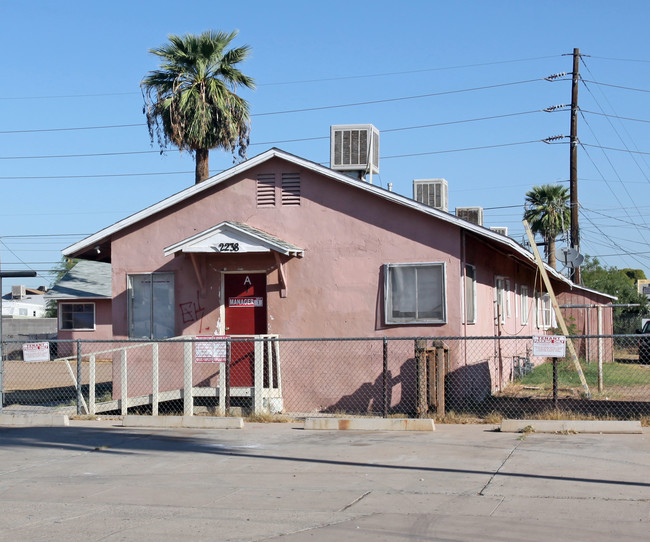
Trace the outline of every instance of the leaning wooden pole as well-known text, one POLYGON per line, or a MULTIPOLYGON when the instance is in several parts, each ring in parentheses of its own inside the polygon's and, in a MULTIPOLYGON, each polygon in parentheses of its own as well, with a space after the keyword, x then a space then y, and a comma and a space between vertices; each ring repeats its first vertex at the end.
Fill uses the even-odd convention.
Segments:
MULTIPOLYGON (((555 312, 557 321, 564 335, 569 336, 568 328, 562 315, 543 261, 537 248, 534 236, 527 221, 523 219, 523 224, 527 234, 539 270, 551 299, 552 304, 555 312)), ((567 344, 569 352, 579 377, 587 398, 592 397, 583 372, 576 352, 572 340, 567 338, 567 344)))

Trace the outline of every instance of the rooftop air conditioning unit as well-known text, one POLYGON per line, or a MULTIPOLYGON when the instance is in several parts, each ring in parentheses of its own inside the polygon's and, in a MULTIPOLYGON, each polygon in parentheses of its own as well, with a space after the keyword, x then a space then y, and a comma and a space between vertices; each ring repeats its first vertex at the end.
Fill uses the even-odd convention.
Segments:
POLYGON ((505 236, 508 236, 508 227, 490 227, 490 230, 505 236))
POLYGON ((417 179, 413 181, 413 198, 418 202, 443 211, 448 213, 448 182, 443 178, 437 179, 417 179))
POLYGON ((331 169, 349 173, 360 179, 364 177, 366 173, 379 174, 379 130, 371 124, 361 124, 359 125, 332 125, 330 136, 331 157, 330 161, 331 169))
POLYGON ((460 208, 456 208, 456 216, 474 224, 482 226, 483 224, 483 207, 462 207, 460 208))
POLYGON ((13 285, 12 288, 12 298, 15 299, 23 299, 26 295, 26 290, 24 285, 13 285))

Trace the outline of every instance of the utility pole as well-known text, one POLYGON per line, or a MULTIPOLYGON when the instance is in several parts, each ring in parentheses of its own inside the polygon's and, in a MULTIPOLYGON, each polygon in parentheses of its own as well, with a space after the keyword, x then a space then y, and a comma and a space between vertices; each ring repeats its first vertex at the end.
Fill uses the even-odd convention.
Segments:
MULTIPOLYGON (((579 210, 578 193, 577 170, 577 148, 578 144, 577 129, 578 103, 579 66, 580 56, 579 48, 573 48, 573 55, 572 87, 571 102, 570 135, 570 203, 571 215, 570 246, 579 253, 580 240, 578 220, 579 210)), ((574 283, 579 284, 581 280, 580 267, 576 266, 571 269, 570 278, 574 283)))

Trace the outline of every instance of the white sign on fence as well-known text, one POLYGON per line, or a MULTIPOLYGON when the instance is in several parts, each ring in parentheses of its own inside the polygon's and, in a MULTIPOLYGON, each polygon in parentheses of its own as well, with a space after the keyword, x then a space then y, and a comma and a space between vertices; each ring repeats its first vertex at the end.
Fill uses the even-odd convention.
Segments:
POLYGON ((227 336, 198 336, 195 338, 203 340, 206 342, 195 342, 195 362, 200 363, 205 363, 226 362, 227 354, 227 344, 226 342, 227 336))
POLYGON ((27 343, 23 344, 23 360, 26 362, 37 362, 50 361, 50 350, 48 342, 41 342, 39 343, 27 343))
POLYGON ((566 356, 566 336, 545 335, 543 336, 533 336, 533 356, 561 358, 566 356))

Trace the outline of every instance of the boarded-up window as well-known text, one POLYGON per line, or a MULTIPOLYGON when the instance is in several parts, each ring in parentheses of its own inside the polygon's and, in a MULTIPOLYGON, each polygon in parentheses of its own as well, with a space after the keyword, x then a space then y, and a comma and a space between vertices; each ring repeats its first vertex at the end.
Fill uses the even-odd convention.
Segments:
POLYGON ((257 177, 257 207, 271 207, 275 206, 275 174, 271 173, 272 174, 259 174, 257 177))
POLYGON ((129 338, 145 338, 152 339, 174 337, 174 277, 172 273, 152 273, 146 274, 128 275, 129 311, 129 338))
POLYGON ((300 205, 300 195, 301 191, 300 180, 300 174, 296 173, 282 173, 282 205, 287 206, 295 206, 300 205))

